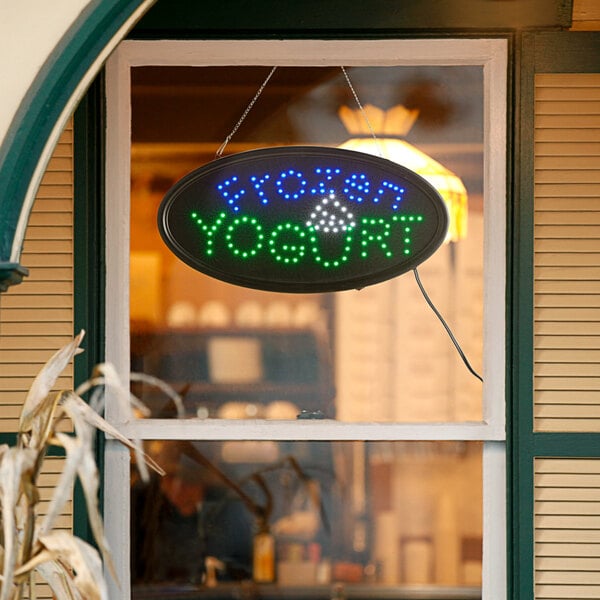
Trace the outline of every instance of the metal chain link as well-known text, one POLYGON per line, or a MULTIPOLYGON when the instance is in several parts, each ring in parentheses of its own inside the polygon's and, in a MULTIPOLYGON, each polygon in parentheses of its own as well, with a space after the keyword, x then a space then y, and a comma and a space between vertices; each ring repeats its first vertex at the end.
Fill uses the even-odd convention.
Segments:
POLYGON ((220 158, 225 148, 244 120, 261 94, 270 79, 278 67, 274 66, 258 90, 253 98, 232 130, 218 149, 214 158, 220 158))

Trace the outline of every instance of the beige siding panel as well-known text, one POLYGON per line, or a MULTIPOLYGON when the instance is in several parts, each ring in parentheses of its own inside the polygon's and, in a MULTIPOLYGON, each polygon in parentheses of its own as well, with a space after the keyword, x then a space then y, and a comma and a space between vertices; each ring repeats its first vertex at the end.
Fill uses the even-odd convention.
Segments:
POLYGON ((594 571, 600 569, 600 559, 595 558, 583 559, 580 558, 574 559, 559 557, 561 558, 547 557, 541 557, 535 559, 535 569, 541 571, 558 570, 579 571, 594 571))
POLYGON ((72 216, 70 212, 64 211, 54 211, 46 210, 48 211, 41 212, 31 215, 28 225, 30 227, 45 227, 50 223, 61 226, 72 226, 72 216))
MULTIPOLYGON (((557 209, 553 211, 550 209, 544 209, 538 206, 538 213, 536 216, 536 224, 541 226, 546 225, 583 225, 587 226, 594 225, 600 225, 600 212, 595 212, 579 210, 578 211, 557 209)), ((592 204, 591 208, 595 208, 592 204)))
POLYGON ((541 294, 537 293, 535 297, 537 306, 542 307, 557 307, 590 308, 595 308, 600 307, 600 295, 592 294, 541 294))
MULTIPOLYGON (((596 129, 600 128, 600 115, 592 114, 583 114, 560 115, 544 115, 536 116, 536 126, 540 128, 554 129, 571 128, 575 128, 596 129)), ((58 178, 53 178, 51 173, 47 174, 48 179, 48 183, 64 183, 58 178)), ((582 113, 586 113, 587 107, 581 106, 583 102, 579 103, 582 113)))
POLYGON ((592 390, 592 391, 579 390, 575 391, 561 391, 553 390, 551 391, 539 391, 537 394, 539 401, 539 407, 551 404, 562 404, 571 403, 575 405, 584 404, 598 404, 597 391, 592 390))
POLYGON ((594 433, 600 432, 600 419, 595 419, 588 417, 584 419, 568 418, 549 419, 545 418, 536 418, 536 427, 541 431, 558 431, 566 433, 577 433, 583 431, 594 433))
POLYGON ((534 374, 541 376, 565 376, 574 375, 584 377, 590 377, 597 374, 597 367, 595 363, 591 362, 582 362, 580 363, 575 361, 570 363, 550 363, 536 364, 534 367, 534 374))
POLYGON ((600 235, 600 226, 590 224, 572 225, 568 223, 562 223, 550 225, 542 224, 536 221, 536 226, 535 235, 536 239, 540 239, 549 238, 554 239, 577 238, 582 238, 589 242, 590 247, 590 251, 599 250, 598 243, 600 235))
POLYGON ((580 73, 576 74, 566 73, 551 73, 536 76, 536 99, 538 89, 551 88, 571 88, 592 87, 596 88, 600 87, 600 73, 580 73))
POLYGON ((600 359, 600 350, 582 350, 564 349, 563 348, 550 350, 546 349, 540 349, 536 351, 536 356, 540 364, 557 363, 567 364, 588 362, 595 363, 600 359))
MULTIPOLYGON (((68 199, 72 197, 72 185, 68 184, 63 185, 46 185, 40 188, 40 192, 42 192, 44 196, 44 199, 68 199)), ((39 192, 38 195, 39 198, 39 192)))
POLYGON ((598 598, 600 589, 600 459, 536 458, 534 465, 534 533, 535 599, 553 599, 598 598))
MULTIPOLYGON (((540 267, 570 267, 574 269, 586 266, 592 266, 597 265, 600 258, 600 252, 568 252, 568 251, 555 252, 537 252, 536 257, 536 265, 540 267)), ((572 285, 584 285, 595 282, 592 280, 582 280, 574 277, 566 280, 572 282, 572 285)), ((574 289, 573 291, 579 291, 574 289)))
POLYGON ((534 347, 537 349, 555 349, 559 348, 572 349, 596 349, 600 347, 600 336, 596 335, 537 335, 534 340, 534 347))
MULTIPOLYGON (((22 393, 22 402, 25 399, 29 385, 37 372, 35 369, 30 369, 33 374, 24 372, 22 376, 0 376, 0 392, 4 395, 4 391, 22 393)), ((57 379, 55 389, 62 390, 72 388, 72 378, 66 370, 67 375, 57 379)), ((14 422, 13 429, 6 429, 6 431, 16 431, 18 423, 14 422)), ((22 372, 28 369, 26 366, 19 365, 19 370, 22 372)), ((12 370, 11 365, 7 365, 7 371, 12 370)), ((2 427, 7 427, 7 423, 2 422, 2 427)), ((36 365, 39 369, 42 365, 36 365)), ((1 415, 1 406, 0 413, 1 415)))
MULTIPOLYGON (((577 143, 579 144, 598 141, 598 134, 600 128, 576 129, 561 129, 556 128, 552 129, 538 129, 534 130, 534 140, 536 143, 541 142, 555 142, 560 144, 567 143, 577 143)), ((569 90, 565 90, 567 93, 569 90)))
POLYGON ((549 88, 539 87, 536 91, 536 98, 538 102, 541 102, 550 100, 558 102, 565 100, 571 101, 575 97, 580 101, 600 100, 600 89, 598 86, 586 87, 547 87, 549 88))
POLYGON ((600 2, 597 0, 573 0, 572 17, 572 30, 577 31, 600 31, 600 2))
POLYGON ((600 501, 600 491, 596 488, 536 488, 534 496, 536 500, 547 501, 565 501, 596 502, 600 501))
MULTIPOLYGON (((578 143, 562 142, 558 141, 553 143, 537 142, 536 152, 537 156, 543 157, 548 156, 591 156, 600 154, 600 142, 578 143)), ((594 90, 599 99, 600 101, 600 90, 594 90)))
MULTIPOLYGON (((534 286, 535 293, 552 293, 556 294, 565 293, 569 294, 573 293, 596 294, 600 293, 600 281, 582 281, 578 280, 564 281, 559 281, 552 280, 548 281, 535 281, 534 286)), ((593 260, 600 261, 600 255, 586 255, 586 259, 592 263, 593 260)), ((550 260, 555 257, 549 255, 546 259, 550 260)))
POLYGON ((72 308, 65 309, 43 308, 18 308, 2 307, 2 315, 4 322, 27 322, 31 323, 36 322, 45 322, 49 321, 58 322, 67 322, 72 324, 72 308))
MULTIPOLYGON (((554 237, 548 238, 544 238, 536 237, 536 252, 541 253, 570 253, 585 254, 596 253, 600 250, 600 246, 597 239, 593 238, 581 238, 574 236, 566 238, 558 238, 554 237)), ((571 275, 570 269, 565 271, 564 276, 571 275)), ((569 265, 577 268, 576 264, 569 265)))
POLYGON ((536 598, 547 600, 578 599, 592 599, 597 600, 600 596, 600 586, 588 585, 573 585, 569 586, 555 585, 540 585, 536 587, 536 598))
POLYGON ((565 308, 540 308, 535 310, 535 319, 542 321, 562 321, 566 322, 575 321, 600 321, 600 309, 590 308, 581 309, 565 308))
POLYGON ((596 529, 600 528, 600 517, 596 517, 566 516, 545 516, 539 517, 535 517, 534 524, 537 531, 543 529, 562 529, 574 531, 574 539, 577 540, 578 530, 585 530, 596 529))
POLYGON ((535 79, 534 270, 534 426, 536 431, 600 431, 600 96, 600 74, 538 74, 535 79))
POLYGON ((587 184, 596 184, 600 183, 600 174, 597 170, 588 169, 576 170, 561 169, 553 170, 536 170, 535 175, 537 184, 576 184, 583 181, 587 184))
POLYGON ((41 241, 35 240, 30 240, 26 242, 25 248, 27 251, 27 256, 34 256, 38 254, 53 253, 61 253, 72 254, 72 244, 71 240, 45 240, 41 241))
MULTIPOLYGON (((20 298, 12 297, 2 298, 2 305, 6 308, 15 308, 19 307, 24 308, 31 308, 39 305, 39 295, 24 295, 20 298)), ((72 303, 72 296, 69 294, 65 294, 61 295, 48 296, 45 301, 46 306, 50 308, 63 308, 70 307, 72 303)))
MULTIPOLYGON (((597 198, 600 185, 587 183, 564 183, 560 184, 554 183, 537 183, 534 187, 534 191, 536 198, 540 197, 555 198, 562 198, 574 196, 581 197, 597 198)), ((596 135, 600 135, 600 130, 598 130, 596 135)))
MULTIPOLYGON (((568 543, 572 542, 572 531, 561 529, 539 529, 536 533, 536 540, 539 542, 553 542, 557 543, 564 542, 568 543)), ((578 541, 586 543, 600 543, 600 531, 596 530, 579 530, 577 535, 578 541)))
MULTIPOLYGON (((21 262, 30 269, 30 274, 21 285, 11 288, 0 299, 0 432, 16 432, 22 404, 33 379, 41 367, 56 350, 73 338, 73 138, 70 124, 63 134, 51 160, 33 206, 26 234, 21 262)), ((41 517, 46 513, 54 487, 58 481, 65 459, 60 457, 47 457, 39 479, 41 500, 37 508, 41 517)), ((56 528, 72 530, 72 505, 69 501, 56 523, 56 528)), ((57 381, 54 391, 73 388, 73 369, 70 365, 57 381)), ((40 584, 36 590, 36 598, 44 600, 53 598, 48 585, 40 584)))
MULTIPOLYGON (((38 504, 37 508, 40 519, 47 513, 54 486, 57 484, 64 465, 64 458, 60 457, 47 457, 44 462, 38 482, 40 489, 40 496, 41 500, 38 504)), ((68 501, 55 524, 55 529, 71 531, 73 519, 72 517, 73 511, 72 502, 68 501)), ((40 583, 36 587, 36 598, 39 600, 49 600, 53 598, 50 588, 46 584, 40 583)))
MULTIPOLYGON (((34 203, 27 230, 21 260, 22 264, 30 269, 30 274, 21 285, 10 288, 0 299, 0 432, 16 432, 20 408, 35 375, 53 353, 73 337, 73 141, 72 126, 68 124, 49 163, 34 203)), ((71 365, 57 381, 56 389, 69 389, 74 385, 71 365)))
MULTIPOLYGON (((65 335, 66 326, 64 322, 60 323, 45 323, 42 330, 39 323, 29 322, 24 323, 16 322, 7 322, 2 324, 2 338, 5 336, 27 336, 31 338, 31 347, 35 347, 34 339, 37 339, 38 336, 45 336, 52 335, 61 336, 65 335)), ((2 342, 0 337, 0 346, 2 346, 2 342)), ((67 333, 72 337, 72 332, 67 333)))
MULTIPOLYGON (((36 348, 40 350, 48 350, 52 352, 56 351, 57 348, 65 345, 71 341, 72 337, 68 336, 58 337, 60 336, 38 336, 36 339, 36 348)), ((3 336, 2 348, 5 350, 28 350, 30 347, 30 343, 27 337, 11 336, 3 336)))
POLYGON ((571 88, 570 87, 571 97, 565 98, 562 102, 555 98, 550 94, 546 100, 540 100, 535 103, 536 115, 563 115, 568 116, 572 115, 573 101, 576 100, 579 102, 579 106, 583 115, 596 115, 600 114, 600 98, 584 98, 586 90, 595 88, 583 88, 584 94, 579 94, 580 90, 571 88))
MULTIPOLYGON (((69 171, 47 171, 43 177, 41 182, 41 186, 53 186, 57 185, 62 186, 66 186, 71 185, 72 179, 72 173, 69 171)), ((42 190, 41 189, 42 193, 46 190, 42 190)))

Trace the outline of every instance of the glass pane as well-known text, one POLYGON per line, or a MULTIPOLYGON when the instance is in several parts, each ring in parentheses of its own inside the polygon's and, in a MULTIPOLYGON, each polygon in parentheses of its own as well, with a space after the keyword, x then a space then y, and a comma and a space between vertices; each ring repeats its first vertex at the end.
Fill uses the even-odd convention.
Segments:
POLYGON ((476 598, 481 583, 482 531, 482 444, 478 442, 196 442, 149 441, 146 448, 168 472, 146 484, 135 478, 132 484, 132 575, 134 598, 177 598, 187 590, 186 598, 241 598, 245 590, 249 597, 330 598, 331 590, 340 585, 340 597, 392 598, 392 589, 452 589, 452 596, 437 595, 430 597, 476 598))
MULTIPOLYGON (((278 294, 237 287, 200 274, 178 260, 162 242, 156 224, 157 208, 167 189, 189 171, 211 161, 269 72, 269 68, 173 68, 143 67, 132 69, 131 300, 130 304, 132 368, 166 379, 184 396, 186 417, 293 419, 299 417, 334 418, 346 421, 396 421, 419 422, 478 421, 482 420, 481 385, 467 370, 409 273, 377 286, 335 294, 278 294)), ((368 120, 388 158, 396 161, 396 145, 405 142, 433 160, 436 182, 453 213, 452 238, 418 269, 423 283, 451 327, 476 370, 481 372, 483 339, 483 76, 481 67, 353 68, 348 72, 363 104, 378 106, 368 120), (456 190, 464 184, 465 195, 456 190)), ((344 115, 340 107, 355 108, 355 102, 339 68, 279 68, 225 149, 225 154, 274 145, 340 145, 372 153, 372 138, 364 114, 344 115)), ((174 408, 152 390, 137 387, 155 417, 175 416, 174 408)))

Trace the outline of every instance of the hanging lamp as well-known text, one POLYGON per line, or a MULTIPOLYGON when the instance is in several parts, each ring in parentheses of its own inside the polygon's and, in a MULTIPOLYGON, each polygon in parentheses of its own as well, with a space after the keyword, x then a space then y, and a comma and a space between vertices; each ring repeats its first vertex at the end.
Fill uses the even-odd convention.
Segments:
POLYGON ((466 237, 468 216, 468 198, 466 188, 458 176, 435 160, 403 139, 417 119, 419 113, 418 109, 410 110, 400 104, 386 111, 368 103, 363 108, 363 112, 342 105, 338 113, 347 130, 353 137, 338 147, 353 150, 385 158, 404 166, 422 177, 436 189, 446 204, 449 216, 449 226, 445 242, 455 242, 466 237))

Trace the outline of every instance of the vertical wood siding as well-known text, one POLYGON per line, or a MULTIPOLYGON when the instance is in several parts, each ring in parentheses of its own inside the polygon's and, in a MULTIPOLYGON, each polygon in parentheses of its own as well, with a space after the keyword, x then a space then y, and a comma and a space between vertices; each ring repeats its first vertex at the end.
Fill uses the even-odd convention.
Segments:
MULTIPOLYGON (((12 287, 0 297, 0 432, 16 432, 21 407, 31 383, 40 368, 53 353, 73 338, 73 131, 70 123, 62 135, 49 164, 36 198, 28 226, 21 261, 31 272, 21 285, 12 287)), ((40 479, 40 513, 45 514, 55 485, 58 480, 64 459, 50 456, 46 461, 40 479)), ((72 506, 70 501, 56 524, 59 529, 72 529, 72 506)), ((56 389, 69 389, 73 384, 71 365, 59 379, 56 389)), ((41 600, 53 598, 49 587, 41 583, 36 590, 36 599, 41 600)))
POLYGON ((600 598, 600 459, 564 459, 539 458, 535 460, 534 479, 535 490, 534 501, 535 537, 535 598, 541 600, 562 600, 582 598, 600 598))
POLYGON ((534 422, 536 431, 600 431, 600 74, 538 74, 535 81, 535 166, 534 267, 535 289, 534 328, 534 422))

